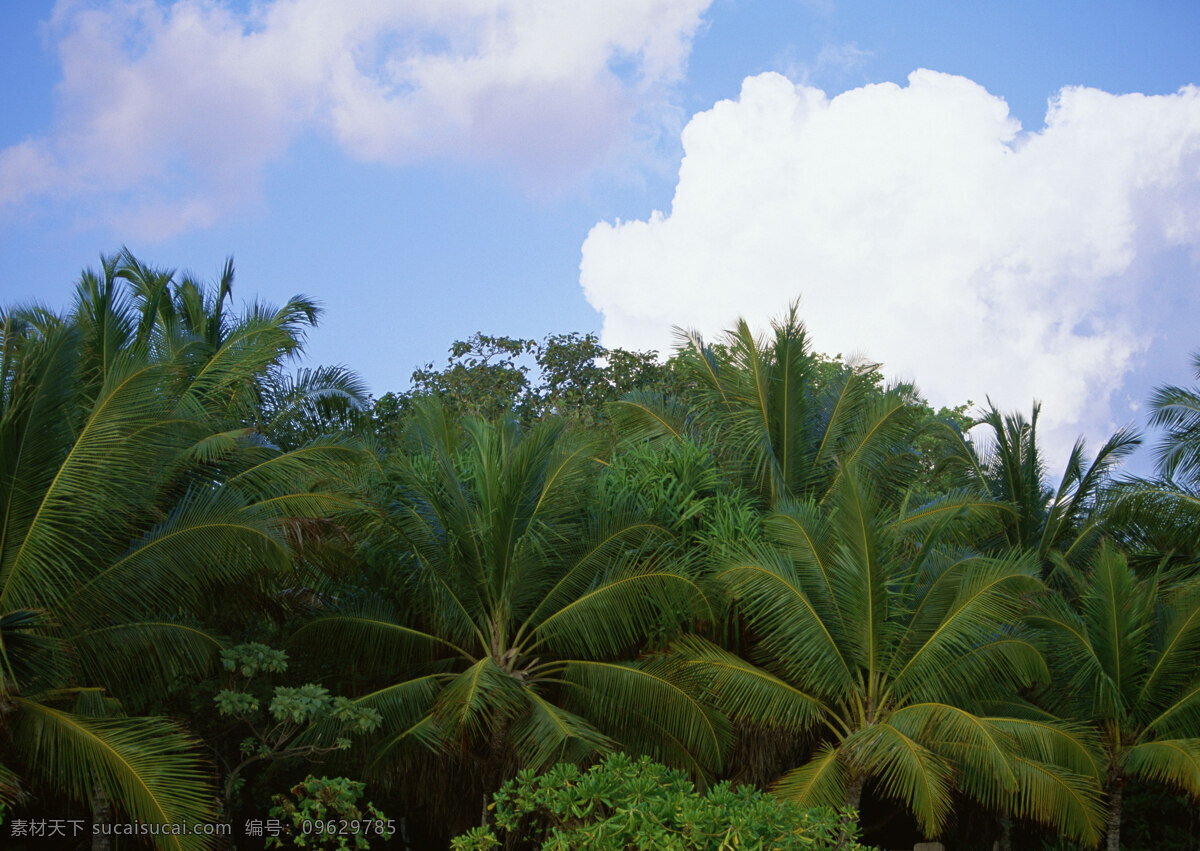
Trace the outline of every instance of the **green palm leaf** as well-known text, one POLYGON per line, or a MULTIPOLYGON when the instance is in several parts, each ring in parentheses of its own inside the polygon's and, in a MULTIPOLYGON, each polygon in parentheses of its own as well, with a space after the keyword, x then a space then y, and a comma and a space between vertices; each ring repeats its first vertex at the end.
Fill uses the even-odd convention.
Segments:
POLYGON ((771 788, 774 793, 804 806, 815 807, 819 806, 840 807, 845 804, 848 776, 841 748, 831 743, 826 743, 809 762, 784 774, 771 788))
MULTIPOLYGON (((36 773, 58 785, 79 802, 90 802, 94 783, 104 790, 130 820, 148 824, 212 823, 215 819, 215 790, 207 783, 207 769, 194 754, 195 743, 172 723, 158 719, 134 718, 89 718, 73 714, 17 696, 11 724, 14 742, 36 773)), ((163 836, 154 838, 160 848, 207 847, 206 837, 163 836)))
POLYGON ((682 671, 672 660, 657 658, 634 664, 625 664, 580 660, 569 661, 563 675, 564 680, 576 687, 578 700, 583 701, 595 716, 604 720, 604 726, 628 746, 640 747, 660 759, 670 759, 679 752, 663 744, 673 742, 707 771, 717 770, 731 741, 731 730, 728 720, 698 698, 700 691, 693 672, 682 671))

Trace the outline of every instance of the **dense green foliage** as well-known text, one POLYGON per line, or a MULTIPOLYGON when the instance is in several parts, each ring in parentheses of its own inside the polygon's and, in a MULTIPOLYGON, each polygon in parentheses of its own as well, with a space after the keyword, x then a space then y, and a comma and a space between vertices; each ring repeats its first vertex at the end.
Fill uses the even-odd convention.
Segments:
MULTIPOLYGON (((879 367, 815 354, 795 306, 762 338, 743 321, 715 344, 690 335, 670 358, 601 347, 594 335, 552 335, 541 342, 480 334, 452 345, 447 366, 417 369, 411 387, 372 400, 347 366, 295 368, 320 309, 310 298, 233 310, 231 263, 214 285, 146 266, 125 252, 84 273, 69 311, 13 306, 0 311, 0 807, 14 828, 48 812, 99 823, 229 823, 238 828, 276 807, 288 841, 361 847, 378 835, 302 832, 312 814, 352 822, 390 813, 393 847, 489 847, 502 839, 510 847, 851 847, 856 838, 896 848, 934 837, 959 850, 1059 843, 1185 847, 1200 792, 1200 388, 1160 387, 1150 401, 1158 467, 1153 478, 1117 478, 1139 435, 1118 431, 1091 457, 1081 441, 1051 479, 1038 433, 1038 414, 930 408, 913 385, 886 385, 879 367)), ((213 847, 214 836, 157 835, 159 847, 213 847)))
MULTIPOLYGON (((724 781, 700 793, 682 770, 671 770, 644 757, 635 761, 618 753, 582 772, 575 764, 561 763, 540 776, 527 769, 505 784, 495 795, 495 823, 504 839, 537 846, 543 851, 622 851, 630 848, 669 851, 718 851, 731 848, 788 851, 852 851, 859 848, 852 813, 839 815, 833 808, 808 809, 745 786, 736 789, 724 781)), ((504 845, 494 830, 480 827, 451 842, 454 851, 482 851, 504 845)))

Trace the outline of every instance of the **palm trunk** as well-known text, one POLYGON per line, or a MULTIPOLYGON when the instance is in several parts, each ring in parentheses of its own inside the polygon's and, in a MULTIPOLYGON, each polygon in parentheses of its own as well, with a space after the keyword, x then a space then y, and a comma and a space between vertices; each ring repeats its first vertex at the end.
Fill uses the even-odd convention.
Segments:
POLYGON ((482 775, 483 782, 482 805, 480 824, 485 827, 491 825, 491 812, 489 808, 493 794, 498 790, 504 780, 505 742, 512 723, 510 718, 503 717, 493 730, 488 749, 488 755, 482 775))
POLYGON ((860 807, 861 798, 866 779, 865 776, 853 778, 847 786, 846 797, 846 807, 857 811, 860 807))
POLYGON ((1124 781, 1122 777, 1117 776, 1110 779, 1108 789, 1109 812, 1107 822, 1107 851, 1120 851, 1120 830, 1124 781))
MULTIPOLYGON (((94 784, 91 800, 92 816, 93 825, 111 826, 112 818, 112 807, 111 802, 105 791, 99 784, 94 784)), ((112 851, 112 834, 101 827, 101 831, 94 831, 91 845, 92 851, 112 851)))
POLYGON ((839 834, 837 848, 849 848, 853 837, 851 830, 853 823, 860 818, 858 811, 860 807, 861 799, 866 780, 866 775, 853 777, 847 785, 845 802, 847 810, 853 810, 856 815, 852 816, 847 812, 842 814, 842 824, 839 834))

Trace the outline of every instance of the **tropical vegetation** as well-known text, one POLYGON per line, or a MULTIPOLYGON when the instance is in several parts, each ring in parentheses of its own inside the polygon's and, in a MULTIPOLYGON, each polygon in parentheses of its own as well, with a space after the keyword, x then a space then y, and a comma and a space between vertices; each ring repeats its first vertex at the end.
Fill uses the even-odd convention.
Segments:
POLYGON ((685 333, 670 358, 603 347, 592 334, 560 333, 540 341, 478 334, 413 372, 411 384, 373 399, 351 367, 300 361, 322 309, 309 297, 236 308, 231 261, 212 285, 121 252, 82 274, 67 309, 12 305, 0 309, 0 810, 6 847, 34 847, 38 819, 93 825, 102 838, 117 824, 231 826, 231 832, 147 830, 146 842, 173 848, 284 846, 515 848, 906 847, 934 838, 950 848, 1195 848, 1200 820, 1200 388, 1160 387, 1151 396, 1145 434, 1119 430, 1093 453, 1079 440, 1053 479, 1038 417, 970 403, 934 411, 913 384, 885 384, 882 366, 815 353, 796 305, 761 336, 742 320, 715 342, 685 333), (1154 451, 1154 472, 1132 477, 1121 466, 1143 441, 1154 451))

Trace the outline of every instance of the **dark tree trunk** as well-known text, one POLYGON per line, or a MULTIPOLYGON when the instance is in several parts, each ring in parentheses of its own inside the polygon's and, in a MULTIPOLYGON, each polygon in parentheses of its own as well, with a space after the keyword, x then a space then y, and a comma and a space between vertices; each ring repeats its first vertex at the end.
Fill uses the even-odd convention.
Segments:
MULTIPOLYGON (((112 816, 112 807, 111 802, 107 794, 99 784, 94 784, 91 800, 92 816, 93 825, 105 825, 111 828, 112 816)), ((112 851, 112 834, 102 829, 94 833, 91 845, 92 851, 112 851)))
POLYGON ((866 777, 855 777, 847 784, 846 799, 846 807, 850 809, 859 810, 860 806, 862 793, 865 785, 866 777))
POLYGON ((1004 805, 1001 810, 1000 818, 1001 828, 1001 834, 999 839, 996 844, 998 851, 1013 851, 1012 846, 1012 818, 1008 806, 1004 805))
POLYGON ((1107 791, 1109 807, 1109 812, 1107 822, 1107 851, 1120 851, 1120 829, 1122 813, 1122 806, 1124 779, 1118 776, 1110 778, 1107 791))
POLYGON ((855 821, 860 818, 859 812, 862 794, 866 780, 866 776, 853 776, 847 785, 846 796, 846 809, 856 811, 853 819, 847 814, 843 814, 843 821, 838 840, 838 848, 849 847, 852 838, 851 828, 855 821))
POLYGON ((492 802, 492 797, 505 780, 504 771, 507 760, 506 740, 513 721, 505 716, 495 727, 490 738, 488 752, 482 777, 483 781, 482 806, 480 825, 487 827, 492 822, 489 806, 492 802))

